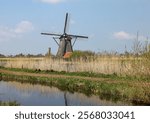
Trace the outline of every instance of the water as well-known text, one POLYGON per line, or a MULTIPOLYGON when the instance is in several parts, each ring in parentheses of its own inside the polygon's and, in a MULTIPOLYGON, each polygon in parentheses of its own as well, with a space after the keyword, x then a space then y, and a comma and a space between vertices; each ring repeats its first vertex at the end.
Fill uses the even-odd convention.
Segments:
POLYGON ((45 86, 41 85, 34 85, 27 83, 14 82, 10 82, 0 81, 0 101, 18 101, 16 102, 24 106, 66 106, 64 105, 73 106, 90 106, 115 105, 129 105, 122 102, 118 102, 116 103, 109 101, 104 100, 100 100, 98 96, 91 96, 89 97, 83 94, 79 93, 72 93, 65 91, 65 92, 58 89, 54 87, 45 86))

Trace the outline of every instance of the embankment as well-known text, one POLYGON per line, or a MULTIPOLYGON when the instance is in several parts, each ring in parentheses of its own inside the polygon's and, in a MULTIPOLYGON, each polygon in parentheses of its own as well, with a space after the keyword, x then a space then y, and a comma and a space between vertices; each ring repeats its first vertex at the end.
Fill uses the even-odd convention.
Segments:
POLYGON ((130 78, 119 77, 115 74, 111 75, 106 75, 100 74, 90 75, 90 73, 64 73, 60 72, 42 71, 38 71, 28 70, 28 72, 27 73, 27 69, 15 69, 1 68, 0 71, 0 75, 2 80, 10 80, 24 82, 29 82, 33 84, 41 84, 49 86, 53 86, 58 87, 58 88, 63 90, 67 90, 71 92, 79 92, 84 93, 88 95, 94 94, 99 96, 101 99, 105 99, 115 101, 125 101, 131 103, 133 103, 139 105, 150 105, 150 82, 146 80, 142 80, 130 78))

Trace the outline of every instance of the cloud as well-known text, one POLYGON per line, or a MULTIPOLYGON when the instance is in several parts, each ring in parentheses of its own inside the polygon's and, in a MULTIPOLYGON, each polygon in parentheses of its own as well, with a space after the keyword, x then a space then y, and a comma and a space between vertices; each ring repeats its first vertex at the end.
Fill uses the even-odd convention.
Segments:
POLYGON ((135 36, 126 32, 122 31, 118 32, 115 32, 113 35, 113 37, 119 40, 128 40, 136 38, 135 37, 135 36))
POLYGON ((33 26, 31 22, 27 21, 23 21, 18 24, 17 25, 16 29, 14 31, 17 33, 24 33, 32 31, 34 27, 33 26))
MULTIPOLYGON (((115 32, 113 35, 114 38, 118 40, 132 40, 132 41, 137 39, 137 34, 131 34, 127 32, 123 31, 119 31, 121 32, 115 32)), ((145 41, 146 40, 146 36, 140 35, 138 35, 138 40, 141 41, 145 41)))
POLYGON ((9 38, 13 38, 16 37, 15 34, 13 30, 7 27, 0 27, 0 39, 7 39, 9 36, 9 38))
POLYGON ((8 40, 16 38, 24 34, 33 30, 34 28, 32 23, 28 21, 21 21, 21 22, 17 24, 15 28, 11 28, 4 26, 0 26, 0 41, 8 40))
POLYGON ((38 0, 45 3, 55 4, 60 3, 66 1, 64 0, 38 0))

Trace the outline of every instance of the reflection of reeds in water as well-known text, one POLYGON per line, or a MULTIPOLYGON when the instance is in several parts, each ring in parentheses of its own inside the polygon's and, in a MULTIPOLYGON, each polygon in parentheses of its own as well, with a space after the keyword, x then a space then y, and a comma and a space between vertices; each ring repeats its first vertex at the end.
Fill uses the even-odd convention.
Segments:
POLYGON ((6 83, 10 85, 9 86, 13 87, 18 90, 23 92, 30 93, 32 90, 32 92, 35 91, 36 92, 37 91, 41 93, 41 95, 46 95, 50 94, 54 96, 57 96, 57 93, 59 95, 60 94, 60 90, 54 87, 44 86, 45 85, 40 85, 36 84, 38 85, 34 85, 27 83, 23 83, 23 84, 19 82, 8 82, 6 83))
POLYGON ((79 105, 93 105, 97 106, 95 105, 107 106, 107 105, 111 106, 115 105, 113 106, 118 105, 118 106, 121 105, 119 106, 127 105, 131 105, 131 104, 124 102, 119 101, 115 102, 105 100, 101 100, 98 96, 94 96, 94 95, 89 97, 84 95, 85 94, 80 93, 76 93, 72 94, 66 92, 66 101, 67 105, 76 105, 74 104, 79 105))

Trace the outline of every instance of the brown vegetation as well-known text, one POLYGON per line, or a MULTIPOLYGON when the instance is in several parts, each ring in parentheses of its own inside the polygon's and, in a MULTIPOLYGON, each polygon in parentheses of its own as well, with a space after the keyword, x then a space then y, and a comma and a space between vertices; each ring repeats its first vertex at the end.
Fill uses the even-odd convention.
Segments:
POLYGON ((51 70, 57 71, 76 72, 90 72, 95 73, 112 74, 116 73, 115 74, 123 76, 130 75, 139 77, 144 76, 150 76, 150 44, 146 42, 143 46, 140 41, 136 41, 133 45, 133 52, 127 52, 126 50, 124 54, 110 53, 105 52, 101 53, 96 53, 89 51, 77 51, 73 52, 72 57, 68 59, 59 59, 52 56, 53 57, 45 57, 41 55, 43 57, 30 57, 23 55, 18 57, 16 56, 9 58, 0 58, 0 66, 8 68, 25 68, 30 69, 51 70))
POLYGON ((132 57, 112 56, 113 57, 105 56, 95 56, 89 57, 83 58, 85 57, 76 58, 68 60, 60 59, 47 58, 43 57, 39 58, 1 58, 0 61, 0 66, 8 68, 24 68, 31 69, 50 70, 58 71, 75 72, 88 72, 97 73, 112 74, 123 75, 135 75, 142 76, 144 75, 149 76, 150 74, 150 58, 148 55, 150 54, 145 54, 145 56, 137 57, 132 57))

